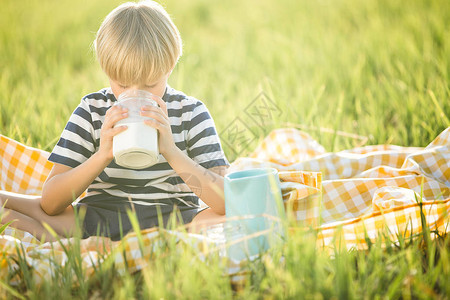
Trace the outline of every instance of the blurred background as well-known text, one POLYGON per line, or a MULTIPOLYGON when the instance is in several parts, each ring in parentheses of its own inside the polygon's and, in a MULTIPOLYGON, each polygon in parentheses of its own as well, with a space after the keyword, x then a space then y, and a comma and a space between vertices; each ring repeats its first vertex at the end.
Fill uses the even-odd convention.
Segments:
MULTIPOLYGON (((406 146, 425 146, 450 124, 450 30, 450 1, 348 0, 278 0, 219 1, 215 0, 171 1, 160 1, 166 9, 181 32, 184 44, 184 53, 169 81, 171 86, 203 101, 210 110, 230 162, 239 156, 248 155, 273 128, 293 126, 304 130, 323 144, 328 151, 336 151, 364 144, 388 143, 406 146)), ((0 133, 32 146, 51 151, 72 112, 85 94, 96 91, 109 84, 96 61, 92 48, 96 32, 104 17, 122 1, 98 0, 94 1, 2 0, 0 14, 0 133)))

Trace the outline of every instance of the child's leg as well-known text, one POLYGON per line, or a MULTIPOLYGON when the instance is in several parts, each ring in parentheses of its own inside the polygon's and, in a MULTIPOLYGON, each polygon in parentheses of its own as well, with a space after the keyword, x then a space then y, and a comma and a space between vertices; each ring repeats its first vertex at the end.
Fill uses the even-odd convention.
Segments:
POLYGON ((4 191, 0 191, 0 205, 5 207, 22 213, 27 215, 30 210, 29 206, 34 206, 36 203, 39 204, 40 196, 36 196, 20 194, 11 192, 4 191))
POLYGON ((4 208, 0 216, 1 220, 0 219, 0 224, 5 224, 11 221, 14 221, 10 224, 10 228, 11 227, 31 233, 35 237, 40 240, 45 236, 45 241, 55 241, 55 238, 37 221, 32 218, 18 212, 4 208))
POLYGON ((187 225, 188 231, 192 233, 199 233, 203 228, 216 224, 218 224, 225 221, 226 216, 224 215, 220 215, 216 213, 211 209, 207 208, 196 215, 192 221, 192 222, 187 225))
MULTIPOLYGON (((10 225, 12 227, 27 231, 33 234, 33 231, 28 230, 35 228, 34 232, 39 235, 47 232, 42 224, 44 222, 54 229, 57 234, 63 237, 70 236, 72 235, 76 224, 74 211, 72 206, 67 207, 63 213, 53 216, 47 215, 40 206, 40 197, 36 196, 32 196, 0 191, 0 204, 6 206, 2 215, 2 219, 0 223, 4 224, 12 220, 17 219, 10 225)), ((49 238, 49 234, 47 233, 47 239, 49 238)))

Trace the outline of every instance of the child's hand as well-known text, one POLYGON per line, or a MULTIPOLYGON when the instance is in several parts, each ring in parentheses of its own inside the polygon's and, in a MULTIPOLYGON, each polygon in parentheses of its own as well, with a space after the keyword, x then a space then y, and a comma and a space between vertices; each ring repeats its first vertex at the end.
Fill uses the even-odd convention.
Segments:
POLYGON ((143 122, 148 125, 157 129, 159 132, 158 145, 159 143, 159 151, 163 156, 170 151, 175 147, 176 147, 173 138, 169 119, 167 109, 166 103, 161 98, 157 97, 152 97, 159 105, 159 107, 149 105, 142 107, 141 111, 141 115, 147 117, 152 118, 143 122))
POLYGON ((109 160, 113 160, 113 137, 127 129, 127 126, 123 125, 124 126, 118 126, 114 128, 114 125, 119 121, 128 117, 127 109, 120 106, 113 106, 106 112, 105 119, 101 128, 100 146, 98 152, 103 154, 102 155, 109 160))

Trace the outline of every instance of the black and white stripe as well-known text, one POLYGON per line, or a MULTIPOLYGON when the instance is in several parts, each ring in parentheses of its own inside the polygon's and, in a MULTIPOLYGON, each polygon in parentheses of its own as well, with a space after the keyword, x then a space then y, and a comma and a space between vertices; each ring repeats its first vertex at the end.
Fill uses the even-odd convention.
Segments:
MULTIPOLYGON (((89 197, 101 194, 105 195, 105 199, 126 199, 130 198, 137 204, 153 205, 158 204, 174 205, 174 200, 178 206, 197 206, 198 198, 189 188, 170 166, 163 156, 159 154, 158 163, 146 169, 140 170, 128 169, 117 165, 113 160, 108 166, 94 181, 89 187, 87 195, 82 201, 89 202, 89 197)), ((202 166, 206 168, 217 166, 229 165, 224 153, 212 118, 206 106, 200 101, 167 86, 163 99, 166 103, 174 141, 177 147, 202 166)), ((83 97, 80 103, 71 116, 57 144, 48 159, 53 162, 66 165, 74 168, 81 164, 97 151, 99 146, 101 127, 104 121, 106 112, 117 100, 109 87, 83 97)))

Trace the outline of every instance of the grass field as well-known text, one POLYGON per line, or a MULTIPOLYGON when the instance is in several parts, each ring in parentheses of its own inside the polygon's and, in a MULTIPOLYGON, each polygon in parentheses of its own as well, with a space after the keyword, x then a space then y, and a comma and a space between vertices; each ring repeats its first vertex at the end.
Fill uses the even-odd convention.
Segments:
MULTIPOLYGON (((188 1, 163 1, 181 32, 184 43, 184 53, 169 81, 170 85, 203 101, 208 107, 224 142, 225 152, 231 163, 237 156, 247 154, 271 129, 283 126, 288 122, 309 128, 308 132, 331 152, 355 146, 360 140, 318 130, 323 127, 368 137, 367 144, 389 143, 405 146, 425 146, 450 123, 450 2, 445 0, 427 1, 365 0, 235 1, 202 0, 188 1), (274 103, 277 112, 254 121, 247 112, 262 93, 274 103), (249 127, 250 142, 243 145, 227 137, 226 130, 235 123, 237 117, 249 127)), ((130 297, 173 298, 306 298, 311 299, 334 298, 448 298, 450 266, 449 238, 442 238, 424 248, 422 238, 385 249, 375 245, 365 252, 337 250, 332 257, 316 248, 314 238, 300 234, 291 237, 283 253, 284 266, 262 261, 255 263, 250 282, 238 294, 231 288, 228 279, 222 276, 220 263, 202 262, 192 267, 192 253, 185 254, 161 255, 151 268, 135 275, 119 275, 111 265, 105 265, 94 278, 81 283, 79 288, 71 289, 73 281, 63 267, 54 281, 46 283, 39 289, 34 289, 35 284, 30 278, 21 286, 0 292, 0 297, 16 294, 34 299, 49 298, 126 298, 130 297)), ((91 1, 2 0, 0 14, 0 133, 32 146, 51 151, 72 112, 83 95, 98 90, 107 85, 107 79, 96 62, 91 46, 97 29, 105 15, 121 2, 102 0, 91 1)))

